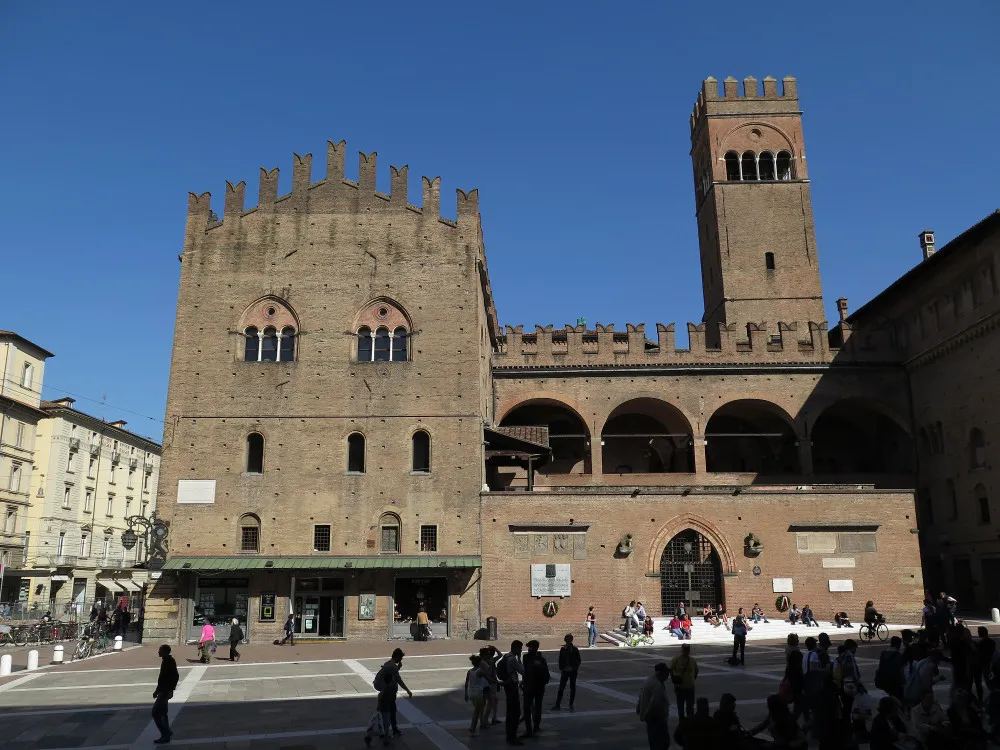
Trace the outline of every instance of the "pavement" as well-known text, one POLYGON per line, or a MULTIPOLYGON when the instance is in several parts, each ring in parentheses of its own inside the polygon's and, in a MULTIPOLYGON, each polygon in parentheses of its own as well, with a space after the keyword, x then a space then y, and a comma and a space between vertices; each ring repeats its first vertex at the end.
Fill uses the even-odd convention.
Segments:
MULTIPOLYGON (((424 643, 333 643, 290 646, 243 645, 241 663, 215 658, 209 666, 195 662, 193 647, 173 647, 182 678, 171 704, 172 746, 235 750, 364 747, 361 737, 374 710, 375 692, 371 685, 375 673, 397 644, 406 652, 401 675, 415 695, 412 700, 401 698, 397 704, 403 736, 391 743, 398 750, 505 748, 502 724, 471 738, 468 732, 470 710, 462 695, 469 654, 482 643, 444 640, 424 643)), ((77 748, 83 750, 149 748, 158 735, 149 715, 158 668, 155 643, 119 653, 36 671, 19 673, 0 682, 0 745, 6 750, 77 748)), ((547 687, 541 735, 526 746, 543 749, 578 747, 645 747, 645 729, 633 713, 638 692, 657 661, 668 661, 679 649, 676 644, 643 648, 604 646, 583 651, 575 710, 552 712, 557 683, 547 687)), ((753 637, 748 642, 746 667, 730 667, 724 662, 730 651, 728 644, 694 644, 692 651, 701 668, 696 690, 715 705, 723 691, 737 695, 739 715, 747 727, 764 717, 766 697, 777 690, 785 665, 782 643, 753 637)), ((871 682, 882 646, 874 644, 858 650, 864 679, 871 682)), ((542 646, 557 681, 555 639, 547 639, 542 646)), ((832 631, 835 643, 848 636, 832 631)), ((217 656, 229 654, 221 647, 217 656)))

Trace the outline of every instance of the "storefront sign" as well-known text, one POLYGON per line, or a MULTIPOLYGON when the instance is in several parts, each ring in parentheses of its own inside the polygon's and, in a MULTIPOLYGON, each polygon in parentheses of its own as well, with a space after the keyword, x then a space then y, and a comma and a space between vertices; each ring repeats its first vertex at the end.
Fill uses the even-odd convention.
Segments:
POLYGON ((358 620, 374 620, 376 615, 376 595, 373 593, 359 593, 358 620))
POLYGON ((276 593, 262 593, 260 599, 260 607, 259 620, 262 622, 275 622, 275 613, 276 593))
POLYGON ((531 569, 531 596, 571 596, 570 564, 532 564, 531 569))

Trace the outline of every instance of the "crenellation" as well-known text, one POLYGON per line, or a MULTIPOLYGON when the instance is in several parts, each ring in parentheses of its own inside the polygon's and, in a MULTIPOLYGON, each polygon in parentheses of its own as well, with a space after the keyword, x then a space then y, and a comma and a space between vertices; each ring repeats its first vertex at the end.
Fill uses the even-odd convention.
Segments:
POLYGON ((439 176, 432 179, 426 176, 422 176, 422 213, 429 218, 440 217, 440 187, 441 179, 439 176))
POLYGON ((279 176, 279 169, 276 167, 269 171, 261 166, 258 199, 258 207, 264 209, 269 209, 273 207, 277 199, 279 176))
POLYGON ((374 197, 376 190, 377 160, 377 152, 372 151, 369 155, 359 151, 359 160, 358 183, 359 196, 363 205, 371 202, 369 197, 374 197))
POLYGON ((390 166, 390 192, 389 199, 392 206, 398 208, 406 208, 408 204, 408 164, 398 168, 394 166, 390 166))
POLYGON ((759 92, 758 83, 755 77, 751 76, 746 76, 743 81, 743 94, 745 98, 759 98, 759 92))
POLYGON ((478 189, 474 189, 468 192, 461 189, 456 189, 457 203, 457 220, 460 225, 466 225, 477 226, 479 219, 479 196, 478 189))
POLYGON ((312 154, 308 153, 304 155, 300 155, 296 153, 293 159, 293 169, 292 192, 292 196, 301 196, 309 188, 311 180, 311 170, 312 154))
POLYGON ((344 178, 345 174, 346 140, 342 140, 336 143, 328 139, 327 164, 326 181, 335 186, 341 184, 344 178))
POLYGON ((245 189, 246 185, 245 181, 240 181, 235 185, 227 180, 224 206, 223 222, 228 223, 234 221, 238 221, 244 209, 245 201, 245 189))
POLYGON ((791 76, 785 76, 783 79, 783 85, 782 98, 797 99, 797 79, 791 76))
POLYGON ((777 80, 771 76, 765 76, 763 80, 763 86, 764 98, 774 98, 778 97, 777 80))
POLYGON ((729 99, 734 99, 739 98, 739 83, 736 78, 729 76, 723 80, 724 94, 724 98, 729 99))

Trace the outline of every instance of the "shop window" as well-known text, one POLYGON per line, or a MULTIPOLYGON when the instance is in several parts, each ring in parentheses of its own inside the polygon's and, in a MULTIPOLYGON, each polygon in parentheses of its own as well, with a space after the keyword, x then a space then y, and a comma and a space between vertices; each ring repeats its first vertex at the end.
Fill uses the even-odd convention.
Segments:
POLYGON ((430 435, 425 431, 419 430, 413 434, 411 441, 412 443, 412 471, 415 473, 430 473, 430 435))
POLYGON ((393 514, 384 514, 380 520, 380 551, 383 553, 400 553, 400 538, 401 526, 399 517, 393 514))
POLYGON ((251 433, 247 438, 246 469, 246 473, 259 474, 263 474, 264 446, 264 439, 262 435, 258 433, 251 433))
POLYGON ((365 437, 359 433, 354 433, 348 436, 348 472, 361 474, 365 473, 365 437))
POLYGON ((258 517, 252 514, 246 514, 240 518, 240 551, 244 553, 258 553, 260 549, 260 521, 258 517))
POLYGON ((437 526, 433 525, 422 525, 420 528, 420 552, 437 552, 437 526))
POLYGON ((316 525, 314 528, 314 551, 319 552, 329 552, 331 548, 331 529, 330 525, 316 525))

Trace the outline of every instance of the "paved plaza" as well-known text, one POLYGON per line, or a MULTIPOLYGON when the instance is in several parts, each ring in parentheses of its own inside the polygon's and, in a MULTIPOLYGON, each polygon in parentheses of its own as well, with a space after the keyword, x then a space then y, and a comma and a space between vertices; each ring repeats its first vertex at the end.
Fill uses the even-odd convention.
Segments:
MULTIPOLYGON (((374 709, 373 676, 396 644, 341 644, 285 646, 244 646, 241 664, 215 659, 209 666, 195 662, 193 647, 174 647, 181 677, 171 708, 173 745, 215 749, 364 747, 361 737, 374 709)), ((149 718, 158 665, 154 644, 126 652, 13 676, 0 681, 0 736, 4 750, 43 748, 146 748, 158 735, 149 718)), ((527 747, 645 747, 645 733, 634 712, 637 693, 655 663, 678 654, 678 647, 626 648, 606 646, 584 650, 575 711, 551 712, 542 717, 542 735, 527 747)), ((469 652, 483 644, 457 641, 406 644, 402 676, 414 693, 413 700, 398 700, 402 737, 391 743, 396 749, 419 750, 505 747, 502 724, 471 738, 468 733, 469 710, 462 693, 469 652)), ((738 697, 741 720, 748 727, 764 716, 766 696, 777 689, 785 661, 780 641, 750 641, 745 668, 731 668, 723 662, 730 651, 723 645, 697 645, 692 649, 701 669, 696 692, 716 703, 720 694, 729 690, 738 697)), ((881 646, 862 646, 859 660, 869 686, 881 646)), ((554 677, 558 681, 553 639, 542 643, 554 677)), ((553 704, 557 685, 554 681, 546 690, 545 709, 553 704)))

